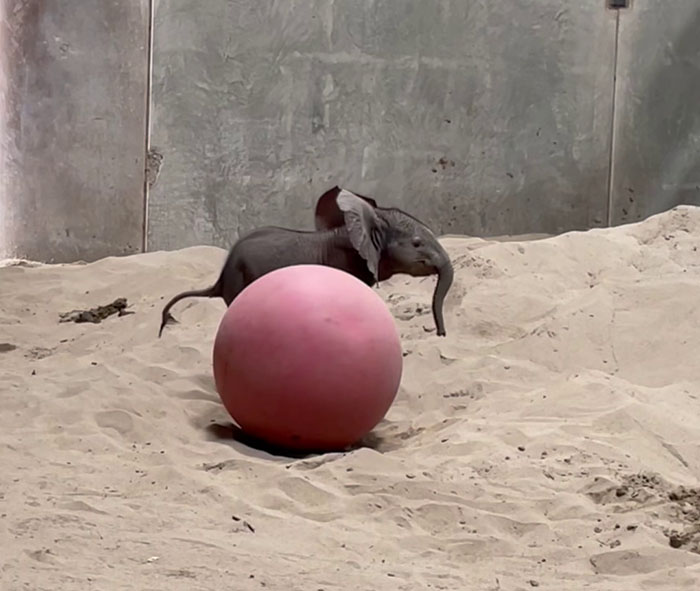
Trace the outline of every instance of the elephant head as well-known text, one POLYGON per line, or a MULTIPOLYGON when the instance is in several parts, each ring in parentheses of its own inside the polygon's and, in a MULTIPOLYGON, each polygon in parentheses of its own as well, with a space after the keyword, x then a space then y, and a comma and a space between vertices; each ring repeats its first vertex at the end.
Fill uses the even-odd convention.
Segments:
POLYGON ((453 269, 449 256, 428 226, 416 218, 396 208, 382 208, 377 206, 375 200, 335 187, 318 199, 315 215, 317 229, 329 229, 345 225, 351 242, 367 263, 368 267, 378 281, 385 280, 396 274, 407 274, 413 276, 424 276, 437 274, 438 278, 432 301, 432 310, 438 336, 445 336, 443 313, 443 303, 453 280, 453 269))

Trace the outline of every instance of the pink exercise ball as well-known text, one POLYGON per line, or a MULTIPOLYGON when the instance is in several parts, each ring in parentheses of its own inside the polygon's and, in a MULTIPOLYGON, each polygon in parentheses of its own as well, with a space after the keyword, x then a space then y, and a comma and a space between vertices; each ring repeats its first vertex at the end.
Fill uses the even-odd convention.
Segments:
POLYGON ((393 317, 380 296, 358 279, 343 271, 320 265, 296 265, 269 272, 247 286, 228 307, 219 325, 213 348, 213 368, 216 387, 225 408, 243 432, 267 443, 293 450, 322 451, 341 450, 358 442, 382 420, 395 399, 401 379, 403 359, 400 340, 393 317))

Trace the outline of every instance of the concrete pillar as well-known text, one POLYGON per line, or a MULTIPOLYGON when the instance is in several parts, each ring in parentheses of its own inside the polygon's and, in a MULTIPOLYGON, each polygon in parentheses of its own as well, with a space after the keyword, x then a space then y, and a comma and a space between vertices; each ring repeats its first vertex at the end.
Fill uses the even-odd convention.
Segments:
POLYGON ((50 0, 0 0, 0 258, 16 257, 53 262, 88 261, 107 256, 140 252, 143 248, 149 0, 50 0))

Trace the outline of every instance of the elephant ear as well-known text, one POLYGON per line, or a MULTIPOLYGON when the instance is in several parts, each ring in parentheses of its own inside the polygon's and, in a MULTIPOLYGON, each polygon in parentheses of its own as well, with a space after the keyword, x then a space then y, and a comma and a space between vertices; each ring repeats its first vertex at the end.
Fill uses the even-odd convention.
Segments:
POLYGON ((384 222, 377 215, 373 206, 365 200, 345 190, 341 190, 336 198, 336 202, 343 215, 350 240, 353 246, 365 260, 374 277, 378 280, 378 272, 379 262, 384 243, 384 222))
MULTIPOLYGON (((336 186, 327 191, 318 198, 315 210, 315 227, 317 231, 333 229, 345 225, 345 217, 337 202, 337 198, 341 191, 340 187, 336 186)), ((374 199, 359 195, 355 196, 364 200, 373 207, 377 205, 374 199)))

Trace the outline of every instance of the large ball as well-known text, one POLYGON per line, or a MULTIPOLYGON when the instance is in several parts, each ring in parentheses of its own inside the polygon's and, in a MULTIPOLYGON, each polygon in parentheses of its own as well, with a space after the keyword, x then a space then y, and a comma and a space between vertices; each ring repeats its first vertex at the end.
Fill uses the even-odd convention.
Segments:
POLYGON ((244 432, 268 443, 297 450, 322 451, 339 450, 357 442, 376 426, 390 408, 398 391, 402 370, 402 354, 400 340, 393 317, 381 298, 370 287, 346 272, 320 265, 298 265, 279 269, 262 276, 244 289, 227 309, 220 323, 213 347, 213 366, 216 388, 228 412, 244 432))

